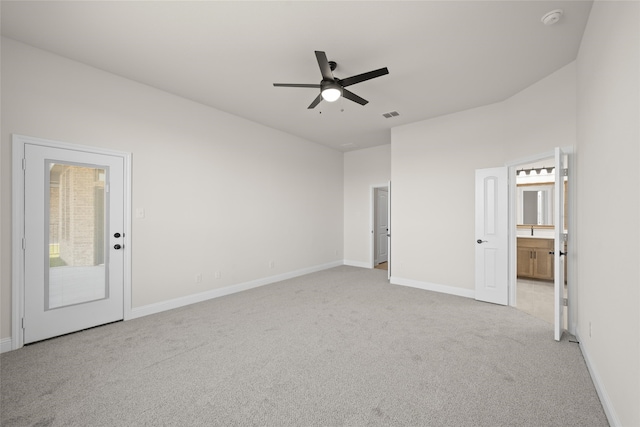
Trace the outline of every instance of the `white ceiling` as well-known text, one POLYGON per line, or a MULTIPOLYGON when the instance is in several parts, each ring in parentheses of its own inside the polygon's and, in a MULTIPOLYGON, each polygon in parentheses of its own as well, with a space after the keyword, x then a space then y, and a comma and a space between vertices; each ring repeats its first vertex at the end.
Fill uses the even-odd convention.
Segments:
POLYGON ((104 2, 76 1, 1 1, 2 35, 283 131, 344 151, 389 143, 392 127, 504 100, 575 59, 592 2, 586 1, 324 1, 108 1, 104 2), (323 102, 312 111, 306 108, 317 95, 317 89, 273 87, 272 83, 320 83, 321 77, 313 50, 325 51, 329 59, 339 63, 334 75, 343 78, 387 66, 390 74, 348 88, 370 102, 364 107, 343 98, 334 103, 323 102), (546 11, 562 8, 565 14, 559 23, 546 27, 539 21, 546 11), (387 120, 381 114, 395 110, 401 115, 387 120))

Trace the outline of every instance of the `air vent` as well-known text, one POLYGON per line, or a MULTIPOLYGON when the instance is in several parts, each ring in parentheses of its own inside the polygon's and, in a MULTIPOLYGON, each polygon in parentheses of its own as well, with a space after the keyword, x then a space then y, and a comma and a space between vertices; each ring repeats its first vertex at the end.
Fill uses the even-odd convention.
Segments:
POLYGON ((399 116, 399 113, 397 111, 393 111, 391 112, 385 113, 382 115, 386 118, 390 118, 399 116))

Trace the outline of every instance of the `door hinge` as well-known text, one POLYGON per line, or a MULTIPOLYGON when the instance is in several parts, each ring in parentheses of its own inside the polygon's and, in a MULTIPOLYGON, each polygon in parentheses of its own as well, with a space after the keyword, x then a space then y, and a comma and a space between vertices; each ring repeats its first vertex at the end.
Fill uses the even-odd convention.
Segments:
POLYGON ((108 193, 110 192, 110 184, 105 184, 105 192, 108 193))
POLYGON ((568 242, 568 233, 564 233, 563 232, 562 237, 563 242, 568 242))
POLYGON ((26 158, 23 158, 22 161, 22 167, 23 171, 26 171, 26 158))
POLYGON ((568 300, 567 298, 563 298, 563 306, 566 306, 564 307, 568 306, 568 300))
POLYGON ((24 316, 21 320, 21 326, 24 331, 25 327, 24 316))
POLYGON ((23 251, 26 250, 26 240, 23 236, 22 241, 22 249, 23 251))
POLYGON ((563 170, 562 168, 562 176, 567 177, 568 177, 568 168, 564 168, 563 170))

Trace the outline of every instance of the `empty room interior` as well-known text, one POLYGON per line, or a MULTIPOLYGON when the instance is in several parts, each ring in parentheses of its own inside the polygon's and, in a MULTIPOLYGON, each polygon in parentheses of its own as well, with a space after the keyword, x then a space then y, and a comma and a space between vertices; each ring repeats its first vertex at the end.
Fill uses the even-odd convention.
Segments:
POLYGON ((636 1, 155 1, 141 2, 1 1, 0 324, 2 425, 589 425, 640 427, 640 3, 636 1))

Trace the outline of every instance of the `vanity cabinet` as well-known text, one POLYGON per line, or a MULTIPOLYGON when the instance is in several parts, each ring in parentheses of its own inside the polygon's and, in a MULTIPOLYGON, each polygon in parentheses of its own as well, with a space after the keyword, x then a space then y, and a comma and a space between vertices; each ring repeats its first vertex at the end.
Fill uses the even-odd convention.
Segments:
POLYGON ((554 280, 554 257, 548 253, 554 250, 554 239, 532 238, 517 238, 517 277, 530 278, 545 280, 554 280))

